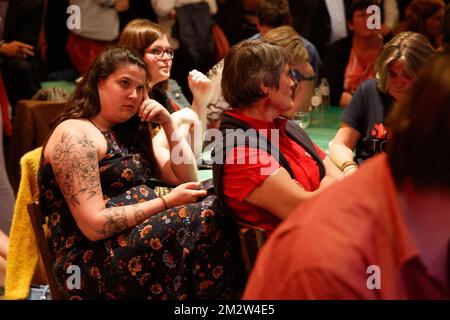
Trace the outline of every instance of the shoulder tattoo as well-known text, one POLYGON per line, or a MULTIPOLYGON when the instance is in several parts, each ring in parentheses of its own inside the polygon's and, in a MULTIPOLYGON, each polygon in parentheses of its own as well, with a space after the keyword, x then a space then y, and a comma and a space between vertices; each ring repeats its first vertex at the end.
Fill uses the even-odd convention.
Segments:
POLYGON ((99 184, 98 161, 97 151, 92 140, 89 139, 85 133, 82 137, 75 134, 64 133, 59 141, 56 145, 51 156, 52 160, 52 165, 55 177, 63 194, 68 202, 75 206, 80 204, 80 197, 84 195, 88 199, 100 193, 101 189, 99 184))

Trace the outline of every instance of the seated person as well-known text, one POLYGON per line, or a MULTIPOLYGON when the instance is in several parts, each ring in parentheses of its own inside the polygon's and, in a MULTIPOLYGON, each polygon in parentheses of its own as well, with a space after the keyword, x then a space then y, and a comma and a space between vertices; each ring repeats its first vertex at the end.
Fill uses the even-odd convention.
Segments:
POLYGON ((323 61, 321 76, 327 78, 330 86, 330 104, 345 107, 349 104, 355 91, 362 82, 375 76, 375 71, 374 64, 383 46, 383 38, 379 29, 370 30, 367 26, 367 21, 370 16, 366 11, 367 7, 379 3, 375 0, 353 0, 349 9, 346 13, 347 24, 350 31, 350 35, 331 44, 323 61))
POLYGON ((409 89, 418 71, 427 60, 434 55, 435 51, 427 39, 421 34, 410 32, 404 32, 399 34, 386 44, 376 64, 377 79, 369 80, 361 84, 350 104, 341 116, 342 124, 330 146, 330 156, 334 163, 343 171, 345 175, 353 173, 364 160, 376 154, 385 150, 389 133, 385 125, 385 118, 394 105, 398 103, 403 96, 409 89))
MULTIPOLYGON (((311 99, 314 88, 314 80, 315 76, 313 68, 308 61, 308 55, 301 37, 291 26, 282 26, 272 29, 264 34, 263 38, 270 42, 281 46, 287 49, 290 55, 290 64, 296 84, 295 90, 293 98, 294 106, 290 111, 284 114, 290 119, 296 111, 308 111, 311 104, 311 99)), ((211 92, 209 97, 208 110, 208 127, 219 127, 221 118, 224 111, 230 108, 229 104, 224 99, 222 93, 221 84, 223 65, 223 60, 207 73, 211 79, 211 92)))
POLYGON ((148 98, 147 91, 149 76, 146 64, 142 58, 125 48, 112 47, 102 52, 90 67, 54 124, 44 145, 39 172, 40 201, 43 212, 49 216, 50 247, 53 253, 55 275, 65 299, 176 299, 197 298, 222 299, 231 297, 231 257, 226 239, 227 233, 222 230, 221 217, 209 208, 210 198, 194 203, 206 194, 206 190, 197 190, 196 173, 195 159, 187 142, 177 131, 177 127, 169 113, 161 104, 148 98), (177 187, 165 196, 156 197, 154 191, 144 183, 153 176, 177 187), (149 121, 160 124, 166 135, 172 137, 167 148, 150 139, 149 121), (67 270, 72 264, 80 267, 81 287, 67 285, 71 273, 67 270), (183 156, 183 161, 174 162, 171 155, 176 147, 183 156))
MULTIPOLYGON (((175 101, 169 99, 167 95, 168 81, 170 77, 173 59, 174 59, 174 51, 171 47, 168 40, 168 36, 161 26, 145 19, 135 19, 126 25, 120 36, 119 45, 133 49, 140 53, 143 57, 151 76, 150 78, 151 96, 165 107, 172 113, 179 109, 175 101)), ((187 130, 192 136, 194 132, 190 125, 196 123, 200 120, 201 130, 202 134, 206 125, 206 107, 210 86, 210 80, 203 74, 197 70, 193 70, 189 73, 188 80, 188 84, 193 96, 192 109, 193 113, 188 107, 172 115, 179 123, 188 123, 187 130)), ((201 141, 193 141, 195 155, 198 156, 201 152, 201 141)), ((197 140, 201 140, 202 135, 200 134, 197 140)))
POLYGON ((308 53, 303 45, 302 39, 298 33, 290 26, 282 26, 268 31, 263 37, 265 40, 283 47, 287 50, 291 58, 290 65, 296 85, 293 97, 294 106, 292 110, 284 114, 284 115, 291 119, 294 113, 300 111, 308 111, 311 104, 311 99, 314 89, 314 80, 315 76, 313 67, 308 61, 308 53))
POLYGON ((290 214, 297 205, 321 191, 342 175, 320 148, 313 143, 305 132, 296 123, 280 116, 294 108, 293 93, 295 84, 291 77, 289 53, 280 46, 260 40, 246 40, 231 48, 225 57, 222 81, 222 88, 225 99, 233 109, 224 113, 221 124, 224 139, 215 148, 213 171, 216 193, 220 205, 232 211, 237 219, 250 225, 263 228, 270 234, 276 226, 290 214), (240 130, 229 129, 252 129, 260 132, 259 136, 265 145, 256 146, 254 139, 247 145, 238 144, 227 145, 227 141, 234 142, 233 134, 239 134, 240 130), (219 163, 217 156, 226 146, 223 162, 219 163))
POLYGON ((405 31, 410 31, 420 33, 427 37, 427 38, 435 49, 442 45, 443 30, 442 26, 445 12, 445 4, 443 0, 412 0, 406 8, 404 18, 400 23, 396 30, 396 34, 405 31))
MULTIPOLYGON (((262 0, 256 11, 257 20, 256 21, 256 25, 259 32, 249 39, 261 39, 266 33, 275 28, 283 26, 293 26, 292 17, 290 8, 287 0, 262 0)), ((304 46, 308 53, 308 60, 313 68, 316 75, 315 84, 318 84, 318 79, 319 69, 322 62, 315 46, 310 41, 303 37, 301 37, 304 46)))
POLYGON ((387 121, 392 133, 387 152, 371 159, 354 175, 341 181, 301 206, 279 227, 265 244, 251 274, 244 293, 244 299, 374 299, 397 300, 450 299, 448 256, 450 240, 450 172, 447 167, 450 162, 450 85, 450 55, 434 57, 421 69, 416 81, 401 103, 395 106, 387 121))

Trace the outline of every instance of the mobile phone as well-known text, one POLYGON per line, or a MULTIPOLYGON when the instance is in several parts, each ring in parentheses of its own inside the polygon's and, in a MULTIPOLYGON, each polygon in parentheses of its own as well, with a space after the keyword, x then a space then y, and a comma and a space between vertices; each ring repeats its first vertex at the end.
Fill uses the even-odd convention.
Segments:
POLYGON ((214 184, 213 179, 208 179, 201 182, 200 181, 200 186, 197 188, 200 190, 207 190, 208 194, 209 195, 214 193, 214 184))

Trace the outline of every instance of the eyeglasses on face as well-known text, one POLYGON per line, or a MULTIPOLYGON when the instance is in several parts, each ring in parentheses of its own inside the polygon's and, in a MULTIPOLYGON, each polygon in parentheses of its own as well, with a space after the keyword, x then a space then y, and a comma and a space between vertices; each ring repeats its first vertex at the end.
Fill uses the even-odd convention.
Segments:
POLYGON ((171 59, 173 58, 174 54, 174 49, 170 48, 165 49, 161 47, 156 47, 146 51, 155 56, 162 59, 164 57, 164 53, 166 53, 168 58, 171 59))

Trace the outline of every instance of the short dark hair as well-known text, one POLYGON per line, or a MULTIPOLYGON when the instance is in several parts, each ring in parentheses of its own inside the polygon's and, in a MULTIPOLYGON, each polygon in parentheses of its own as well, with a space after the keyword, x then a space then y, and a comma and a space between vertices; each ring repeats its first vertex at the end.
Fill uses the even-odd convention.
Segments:
POLYGON ((279 46, 263 40, 246 40, 237 44, 231 48, 225 57, 221 84, 223 96, 232 108, 244 108, 253 104, 266 96, 261 90, 261 85, 273 87, 278 89, 281 73, 286 64, 289 64, 290 60, 289 56, 286 50, 279 46))
POLYGON ((368 7, 372 5, 376 5, 380 6, 381 2, 378 0, 352 0, 350 5, 345 12, 347 21, 352 21, 355 11, 366 9, 368 7))
POLYGON ((289 4, 287 0, 262 0, 256 12, 260 25, 268 26, 274 28, 281 26, 288 25, 292 25, 292 18, 290 9, 289 4))
POLYGON ((410 180, 416 188, 423 190, 434 190, 450 195, 450 74, 450 53, 441 53, 433 58, 424 65, 408 93, 398 106, 393 109, 387 120, 387 124, 390 129, 392 136, 389 142, 387 153, 393 176, 397 186, 401 187, 405 182, 410 180))

